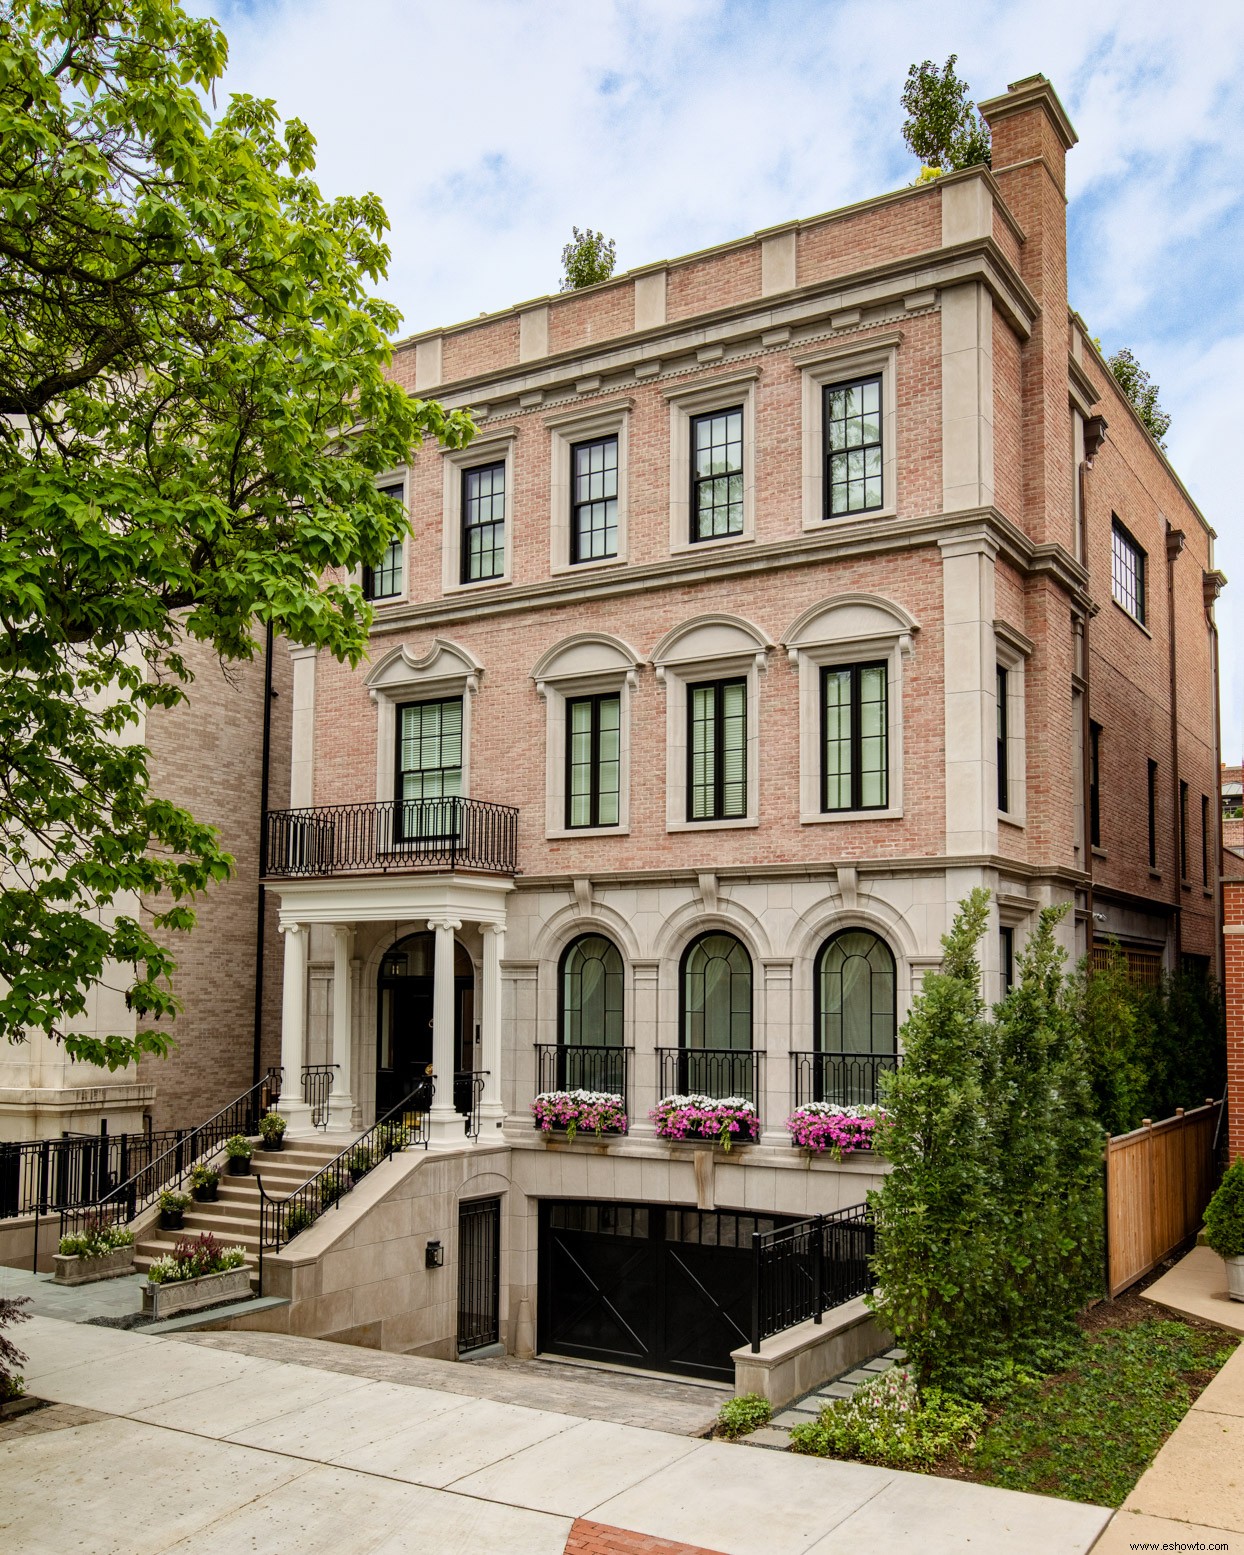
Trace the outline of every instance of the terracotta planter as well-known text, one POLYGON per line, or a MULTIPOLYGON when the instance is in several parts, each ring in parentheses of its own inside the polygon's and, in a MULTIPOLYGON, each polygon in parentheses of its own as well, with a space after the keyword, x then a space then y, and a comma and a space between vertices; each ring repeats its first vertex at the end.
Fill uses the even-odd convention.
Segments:
POLYGON ((78 1285, 126 1275, 133 1271, 134 1246, 131 1244, 94 1258, 55 1254, 53 1259, 54 1269, 54 1283, 62 1285, 78 1285))
POLYGON ((149 1282, 143 1286, 143 1312, 157 1319, 197 1310, 231 1299, 244 1299, 251 1295, 250 1270, 245 1266, 189 1280, 175 1281, 154 1285, 149 1282))

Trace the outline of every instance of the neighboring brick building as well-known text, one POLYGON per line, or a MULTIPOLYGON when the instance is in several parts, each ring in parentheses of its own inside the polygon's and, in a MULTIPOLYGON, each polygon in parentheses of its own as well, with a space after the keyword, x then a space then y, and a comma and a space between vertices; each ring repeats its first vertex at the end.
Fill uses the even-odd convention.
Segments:
POLYGON ((1244 855, 1244 771, 1240 766, 1228 766, 1224 764, 1221 769, 1222 842, 1224 847, 1244 855))
MULTIPOLYGON (((216 655, 202 643, 188 642, 183 651, 194 676, 187 705, 150 713, 141 736, 149 748, 152 791, 215 826, 237 865, 233 878, 212 888, 196 903, 197 924, 191 935, 174 937, 175 991, 184 1008, 171 1027, 177 1045, 171 1057, 113 1073, 69 1060, 59 1045, 39 1035, 18 1046, 0 1044, 0 1139, 56 1138, 62 1131, 96 1133, 104 1120, 111 1133, 142 1129, 146 1116, 156 1129, 192 1127, 252 1085, 263 729, 264 656, 223 670, 216 655)), ((279 643, 273 655, 273 703, 270 793, 278 799, 288 789, 291 667, 287 649, 279 643)), ((280 960, 275 901, 267 909, 266 979, 260 1055, 263 1066, 279 1061, 280 960)), ((136 1030, 136 1018, 106 981, 91 992, 85 1027, 101 1034, 136 1030)))
MULTIPOLYGON (((378 605, 367 667, 295 653, 291 812, 273 817, 271 868, 286 933, 283 1054, 287 1070, 331 1060, 342 1128, 402 1099, 430 1063, 441 1077, 432 1117, 440 1208, 426 1213, 458 1262, 458 1200, 498 1199, 500 1332, 513 1342, 529 1302, 542 1347, 694 1369, 692 1362, 622 1333, 615 1313, 660 1304, 647 1285, 584 1293, 581 1319, 565 1307, 559 1274, 613 1236, 622 1248, 747 1237, 757 1221, 860 1203, 877 1170, 866 1159, 806 1161, 783 1127, 795 1100, 866 1100, 960 899, 979 884, 993 893, 983 973, 999 995, 1041 906, 1071 903, 1062 938, 1075 956, 1117 936, 1141 977, 1182 964, 1219 967, 1219 824, 1213 535, 1068 306, 1064 160, 1076 136, 1048 81, 1034 76, 981 106, 993 130, 993 172, 979 167, 401 343, 392 371, 411 392, 473 409, 480 435, 460 454, 428 448, 386 483, 409 508, 412 535, 370 582, 378 605), (658 1140, 647 1115, 661 1094, 689 1089, 750 1095, 764 1132, 740 1163, 658 1140), (550 1150, 530 1127, 535 1092, 574 1083, 629 1092, 630 1135, 550 1150), (485 1070, 479 1145, 463 1148, 448 1071, 485 1070), (666 1213, 687 1205, 721 1212, 711 1224, 666 1213), (516 874, 509 851, 509 806, 517 810, 516 874)), ((388 1312, 385 1342, 453 1353, 455 1306, 413 1284, 388 1312)), ((719 1289, 719 1350, 738 1306, 728 1270, 719 1289)), ((318 1330, 347 1334, 353 1320, 326 1294, 318 1330)))

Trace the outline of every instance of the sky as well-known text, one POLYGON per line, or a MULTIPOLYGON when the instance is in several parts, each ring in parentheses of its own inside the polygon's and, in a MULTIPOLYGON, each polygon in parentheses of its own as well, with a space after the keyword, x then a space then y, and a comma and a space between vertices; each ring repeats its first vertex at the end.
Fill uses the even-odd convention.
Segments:
POLYGON ((974 0, 372 0, 193 0, 189 8, 218 17, 231 42, 226 88, 274 98, 283 116, 303 118, 318 140, 318 179, 325 195, 376 191, 390 216, 393 260, 381 293, 403 310, 403 334, 448 324, 557 290, 561 250, 573 226, 598 228, 616 240, 619 270, 678 255, 909 184, 918 168, 902 142, 900 94, 910 63, 953 53, 976 99, 1039 71, 1051 79, 1081 139, 1068 158, 1070 299, 1108 352, 1127 344, 1153 376, 1172 421, 1168 456, 1217 535, 1216 562, 1233 582, 1220 600, 1224 760, 1239 761, 1244 750, 1244 535, 1236 497, 1244 369, 1244 177, 1244 0, 1208 0, 1187 9, 1164 0, 974 0))

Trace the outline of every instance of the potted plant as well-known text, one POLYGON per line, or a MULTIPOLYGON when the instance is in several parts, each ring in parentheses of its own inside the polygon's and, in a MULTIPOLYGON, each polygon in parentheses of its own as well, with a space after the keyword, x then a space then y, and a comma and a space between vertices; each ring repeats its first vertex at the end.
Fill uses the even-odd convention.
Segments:
POLYGON ((178 1230, 184 1227, 184 1212, 191 1202, 190 1196, 176 1191, 164 1190, 159 1195, 160 1224, 163 1229, 178 1230))
POLYGON ((291 1239, 314 1223, 315 1217, 310 1207, 302 1204, 296 1204, 287 1211, 285 1223, 285 1230, 287 1239, 291 1239))
POLYGON ((1229 1298, 1244 1302, 1244 1158, 1236 1160, 1227 1171, 1207 1207, 1204 1218, 1205 1236, 1207 1244, 1222 1257, 1226 1266, 1229 1298))
POLYGON ((848 1106, 822 1102, 808 1102, 795 1109, 785 1121, 793 1142, 813 1155, 825 1154, 838 1163, 847 1155, 860 1151, 872 1151, 875 1131, 885 1115, 880 1108, 868 1106, 848 1106))
POLYGON ((618 1134, 626 1133, 628 1125, 624 1099, 620 1094, 577 1090, 541 1092, 532 1102, 531 1109, 536 1126, 546 1135, 556 1128, 565 1130, 568 1142, 573 1143, 577 1132, 591 1130, 599 1140, 605 1133, 618 1134))
POLYGON ((650 1113, 658 1137, 677 1142, 708 1140, 728 1152, 733 1144, 754 1142, 759 1132, 759 1121, 755 1106, 751 1101, 740 1097, 713 1098, 702 1094, 664 1096, 650 1113))
POLYGON ((284 1146, 284 1137, 288 1121, 278 1113, 270 1112, 260 1119, 259 1127, 262 1140, 262 1148, 266 1151, 281 1151, 284 1146))
POLYGON ((372 1153, 368 1147, 361 1145, 353 1150, 347 1160, 348 1169, 353 1182, 357 1182, 371 1170, 374 1164, 372 1153))
POLYGON ((253 1148, 249 1140, 241 1135, 233 1135, 226 1141, 225 1146, 228 1173, 232 1175, 249 1175, 251 1170, 251 1160, 253 1148))
POLYGON ((218 1188, 220 1176, 219 1170, 205 1165, 196 1165, 191 1172, 191 1191, 193 1199, 197 1202, 215 1202, 218 1198, 218 1188))

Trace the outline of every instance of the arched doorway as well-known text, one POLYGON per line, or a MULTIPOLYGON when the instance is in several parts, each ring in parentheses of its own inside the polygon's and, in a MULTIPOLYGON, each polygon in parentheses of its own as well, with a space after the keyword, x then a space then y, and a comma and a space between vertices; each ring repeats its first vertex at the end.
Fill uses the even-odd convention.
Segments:
MULTIPOLYGON (((382 1116, 417 1091, 421 1081, 433 1073, 434 933, 428 930, 401 938, 386 952, 379 967, 377 997, 376 1117, 382 1116)), ((461 944, 454 942, 455 1070, 462 1071, 473 1069, 475 979, 471 959, 461 944)), ((452 1084, 450 1076, 441 1083, 452 1084)))

